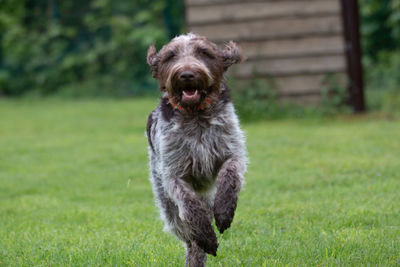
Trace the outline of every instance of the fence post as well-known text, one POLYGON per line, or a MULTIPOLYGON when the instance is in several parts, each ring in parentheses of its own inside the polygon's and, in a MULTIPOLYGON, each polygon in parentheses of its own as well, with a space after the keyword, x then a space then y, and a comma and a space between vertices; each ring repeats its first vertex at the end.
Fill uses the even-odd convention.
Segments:
POLYGON ((365 112, 366 109, 365 104, 363 86, 363 70, 361 61, 362 51, 361 53, 360 34, 360 22, 358 4, 358 0, 341 0, 344 35, 345 39, 345 49, 347 64, 347 70, 349 79, 349 83, 350 103, 353 108, 354 112, 358 113, 365 112))

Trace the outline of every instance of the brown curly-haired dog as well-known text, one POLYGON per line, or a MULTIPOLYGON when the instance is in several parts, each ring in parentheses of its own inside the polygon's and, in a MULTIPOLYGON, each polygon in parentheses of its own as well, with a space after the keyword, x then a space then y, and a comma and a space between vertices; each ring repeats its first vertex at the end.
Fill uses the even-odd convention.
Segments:
POLYGON ((238 194, 243 184, 243 177, 246 170, 246 157, 245 140, 229 96, 229 90, 223 80, 223 74, 229 66, 242 60, 241 52, 234 42, 229 42, 223 51, 204 37, 190 33, 175 38, 157 53, 154 46, 150 46, 148 50, 147 61, 164 94, 158 106, 149 116, 147 124, 151 177, 154 194, 167 228, 186 244, 186 265, 193 267, 206 265, 206 253, 216 255, 218 244, 217 238, 212 226, 213 217, 221 234, 231 225, 238 200, 238 194))

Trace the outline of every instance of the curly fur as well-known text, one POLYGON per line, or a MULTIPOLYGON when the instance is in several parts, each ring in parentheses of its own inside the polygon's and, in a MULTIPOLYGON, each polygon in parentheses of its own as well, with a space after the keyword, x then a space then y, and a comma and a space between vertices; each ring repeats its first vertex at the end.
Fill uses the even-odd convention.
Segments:
POLYGON ((212 225, 213 217, 221 234, 231 225, 238 200, 238 194, 244 182, 244 174, 246 170, 246 158, 245 139, 229 96, 229 89, 223 82, 223 73, 226 68, 242 59, 240 51, 234 43, 230 42, 224 51, 203 37, 187 33, 174 39, 157 53, 153 45, 149 49, 147 60, 156 78, 160 81, 160 88, 165 92, 158 106, 149 116, 147 126, 147 133, 149 144, 150 176, 156 201, 167 229, 186 244, 186 265, 192 267, 206 265, 206 253, 216 256, 218 241, 212 225), (179 103, 182 93, 179 89, 179 73, 188 69, 200 75, 195 76, 197 86, 203 86, 204 97, 212 96, 212 102, 203 109, 175 109, 171 101, 179 103), (204 55, 203 49, 207 49, 207 53, 214 53, 204 55), (177 81, 167 81, 177 76, 177 81), (172 50, 175 56, 168 55, 172 50))

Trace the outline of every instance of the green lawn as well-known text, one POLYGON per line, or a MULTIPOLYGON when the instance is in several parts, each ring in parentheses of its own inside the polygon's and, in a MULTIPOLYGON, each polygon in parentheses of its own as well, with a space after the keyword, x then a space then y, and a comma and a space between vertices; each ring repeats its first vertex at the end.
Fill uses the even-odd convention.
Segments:
MULTIPOLYGON (((71 101, 48 100, 20 101, 2 100, 0 104, 0 266, 184 266, 184 249, 174 237, 162 231, 163 223, 159 220, 148 179, 147 142, 144 134, 147 115, 157 100, 109 100, 71 101)), ((400 122, 373 118, 369 116, 358 117, 349 116, 335 119, 292 119, 245 124, 250 161, 246 187, 242 191, 233 226, 223 235, 219 235, 218 257, 209 257, 208 266, 300 266, 364 265, 375 266, 400 266, 400 122)))

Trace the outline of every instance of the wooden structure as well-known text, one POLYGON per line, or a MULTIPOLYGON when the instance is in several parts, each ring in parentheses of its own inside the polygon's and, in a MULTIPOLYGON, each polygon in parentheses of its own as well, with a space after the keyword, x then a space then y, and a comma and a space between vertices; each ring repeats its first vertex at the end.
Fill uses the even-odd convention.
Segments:
MULTIPOLYGON (((306 103, 315 103, 320 101, 323 88, 327 88, 326 79, 327 75, 334 75, 343 82, 346 72, 350 73, 350 69, 359 62, 360 58, 349 56, 354 54, 352 42, 360 42, 357 38, 353 40, 355 27, 349 33, 347 26, 353 20, 353 16, 348 16, 349 8, 349 1, 357 4, 356 0, 224 0, 185 0, 186 8, 186 21, 188 30, 205 36, 218 44, 222 44, 230 40, 236 41, 243 49, 244 53, 247 57, 247 61, 233 68, 229 74, 239 79, 273 78, 275 87, 280 97, 306 103)), ((349 85, 351 90, 362 91, 362 84, 354 87, 354 81, 349 85)), ((359 93, 350 95, 360 97, 359 93)), ((353 81, 354 73, 349 80, 353 81)))

